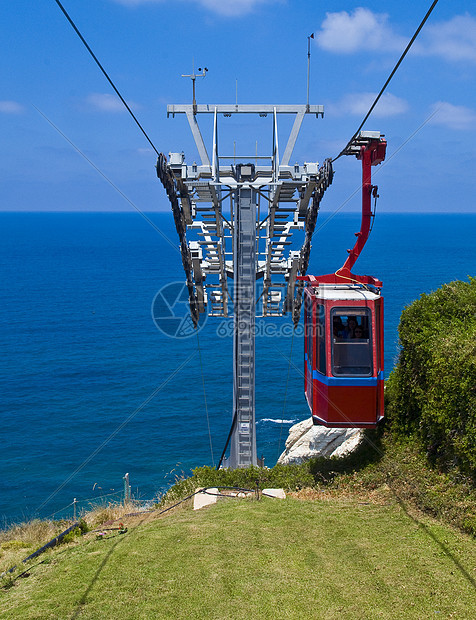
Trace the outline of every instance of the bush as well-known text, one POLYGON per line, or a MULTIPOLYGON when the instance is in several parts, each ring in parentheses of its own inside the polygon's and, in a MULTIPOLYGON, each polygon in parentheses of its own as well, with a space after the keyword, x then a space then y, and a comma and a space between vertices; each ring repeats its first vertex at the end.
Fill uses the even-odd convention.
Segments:
POLYGON ((199 467, 194 469, 191 477, 180 479, 174 484, 161 499, 160 505, 179 500, 193 493, 199 487, 239 487, 254 490, 258 484, 259 489, 268 488, 283 488, 287 490, 295 490, 314 485, 314 478, 310 471, 308 462, 301 465, 277 465, 272 469, 253 467, 232 470, 228 469, 217 470, 208 466, 199 467))
POLYGON ((398 435, 418 435, 432 461, 447 469, 456 466, 466 473, 476 477, 476 278, 470 278, 469 282, 455 281, 428 295, 424 294, 403 311, 399 327, 401 350, 398 362, 387 383, 386 395, 388 420, 392 431, 398 435))
POLYGON ((288 492, 330 484, 339 473, 354 472, 363 469, 370 464, 377 462, 383 455, 381 440, 382 430, 365 430, 365 439, 357 450, 346 456, 331 458, 320 457, 311 459, 300 464, 276 465, 272 468, 251 467, 233 470, 229 469, 217 470, 208 466, 197 467, 192 472, 192 476, 177 479, 175 483, 160 500, 158 505, 163 506, 180 500, 195 492, 200 487, 237 487, 254 490, 258 484, 259 489, 268 488, 282 488, 288 492))
POLYGON ((66 544, 72 542, 78 537, 80 536, 82 532, 80 528, 81 527, 76 527, 73 529, 65 535, 63 537, 61 540, 61 544, 66 544))

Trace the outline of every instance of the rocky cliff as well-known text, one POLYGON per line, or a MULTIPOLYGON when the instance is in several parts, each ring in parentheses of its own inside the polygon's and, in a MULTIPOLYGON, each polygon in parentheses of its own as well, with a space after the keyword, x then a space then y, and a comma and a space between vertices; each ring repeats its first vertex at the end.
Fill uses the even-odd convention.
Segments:
POLYGON ((328 457, 337 456, 342 456, 354 450, 359 444, 362 439, 362 435, 363 431, 359 429, 342 429, 326 428, 322 426, 313 426, 312 418, 308 418, 290 427, 289 435, 285 445, 285 450, 278 459, 278 463, 283 464, 300 463, 313 457, 322 456, 328 457))

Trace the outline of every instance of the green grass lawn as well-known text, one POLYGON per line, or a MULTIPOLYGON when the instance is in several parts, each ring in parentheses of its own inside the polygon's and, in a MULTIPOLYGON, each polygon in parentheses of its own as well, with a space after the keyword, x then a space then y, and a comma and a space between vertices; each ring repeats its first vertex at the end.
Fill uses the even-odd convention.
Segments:
POLYGON ((112 534, 107 540, 96 540, 94 534, 88 534, 78 542, 50 552, 47 563, 33 567, 28 578, 17 580, 11 588, 0 590, 0 618, 88 618, 92 619, 153 618, 273 618, 363 619, 380 618, 474 618, 476 614, 476 552, 474 539, 424 517, 410 515, 404 505, 394 502, 384 505, 340 499, 305 501, 295 499, 275 500, 265 498, 260 501, 228 499, 204 510, 179 509, 158 519, 139 522, 123 535, 112 534))

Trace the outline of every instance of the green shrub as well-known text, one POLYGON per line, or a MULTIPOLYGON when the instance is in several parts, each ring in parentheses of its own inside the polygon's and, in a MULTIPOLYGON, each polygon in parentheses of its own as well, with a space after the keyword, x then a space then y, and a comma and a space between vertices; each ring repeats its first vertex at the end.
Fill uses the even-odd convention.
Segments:
POLYGON ((252 467, 232 470, 228 469, 217 470, 208 466, 198 467, 192 471, 192 476, 177 479, 175 483, 160 500, 160 506, 178 501, 193 493, 200 487, 237 487, 254 490, 258 484, 259 489, 268 488, 282 488, 286 491, 295 491, 305 488, 311 488, 330 483, 340 473, 354 472, 362 469, 369 465, 377 462, 383 455, 381 442, 382 436, 382 428, 375 430, 365 430, 365 439, 357 450, 344 457, 328 459, 324 457, 314 458, 300 464, 276 465, 272 468, 252 467))
POLYGON ((254 490, 258 484, 260 489, 267 488, 283 488, 287 490, 296 490, 314 485, 314 478, 310 470, 309 463, 304 463, 300 465, 277 465, 271 469, 255 467, 234 470, 228 469, 217 470, 208 466, 199 467, 194 469, 191 477, 180 479, 173 485, 161 500, 161 505, 179 500, 191 494, 199 487, 237 487, 254 490))
POLYGON ((388 419, 393 432, 398 435, 419 435, 429 457, 440 466, 445 468, 458 467, 468 474, 476 476, 476 278, 470 278, 469 282, 455 281, 428 295, 423 295, 403 311, 399 327, 401 349, 398 362, 387 383, 386 395, 388 419))
POLYGON ((80 527, 76 527, 73 529, 64 536, 61 541, 61 544, 66 544, 74 541, 82 533, 80 527))

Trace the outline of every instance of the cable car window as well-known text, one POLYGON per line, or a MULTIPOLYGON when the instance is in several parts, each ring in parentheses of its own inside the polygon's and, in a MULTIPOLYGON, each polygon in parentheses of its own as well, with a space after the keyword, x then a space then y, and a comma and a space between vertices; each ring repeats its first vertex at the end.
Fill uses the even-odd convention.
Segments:
POLYGON ((305 324, 307 344, 307 355, 308 363, 311 369, 313 366, 313 327, 312 306, 312 302, 309 296, 306 295, 305 300, 305 324))
POLYGON ((316 335, 317 347, 317 353, 318 357, 316 366, 318 371, 323 374, 326 374, 326 358, 325 335, 325 310, 323 305, 319 304, 316 307, 316 323, 317 331, 316 335))
POLYGON ((371 323, 371 311, 367 308, 335 308, 331 311, 332 329, 332 371, 334 376, 372 376, 372 346, 371 323))

